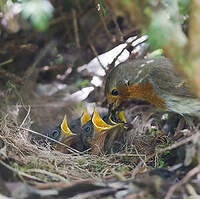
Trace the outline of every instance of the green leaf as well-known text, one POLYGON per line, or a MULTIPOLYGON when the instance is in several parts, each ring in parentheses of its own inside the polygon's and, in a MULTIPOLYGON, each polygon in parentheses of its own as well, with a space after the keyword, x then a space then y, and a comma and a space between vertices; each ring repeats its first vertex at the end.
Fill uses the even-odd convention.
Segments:
POLYGON ((103 0, 99 0, 100 10, 102 12, 103 16, 106 16, 106 10, 104 6, 104 1, 103 0))
POLYGON ((63 63, 64 59, 62 55, 60 54, 59 53, 56 57, 55 62, 59 64, 63 63))
POLYGON ((189 8, 190 0, 180 0, 178 1, 179 9, 179 10, 182 15, 186 15, 189 14, 189 8))
POLYGON ((148 55, 148 58, 153 58, 162 56, 163 52, 163 50, 161 49, 157 49, 155 50, 148 55))
POLYGON ((117 1, 122 1, 122 3, 126 4, 128 7, 132 2, 132 0, 119 0, 117 1))
POLYGON ((160 12, 156 13, 151 21, 148 32, 149 40, 150 44, 154 47, 152 48, 155 49, 163 47, 168 41, 171 33, 172 25, 167 18, 167 14, 166 16, 164 12, 160 12))
POLYGON ((26 18, 30 18, 31 21, 35 28, 40 31, 43 31, 47 29, 49 21, 50 20, 52 16, 53 8, 52 4, 47 0, 29 0, 31 1, 25 0, 22 4, 22 15, 26 18))
POLYGON ((87 80, 77 80, 76 85, 79 86, 88 86, 90 81, 86 79, 87 80))

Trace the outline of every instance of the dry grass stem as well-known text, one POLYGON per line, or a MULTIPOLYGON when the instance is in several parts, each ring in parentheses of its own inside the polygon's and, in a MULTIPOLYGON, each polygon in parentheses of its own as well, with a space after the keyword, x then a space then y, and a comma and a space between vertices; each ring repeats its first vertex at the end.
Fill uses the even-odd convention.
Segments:
POLYGON ((175 191, 179 188, 184 184, 189 181, 189 179, 195 175, 200 172, 200 163, 199 165, 195 167, 187 173, 184 177, 184 178, 174 185, 170 187, 170 188, 166 196, 165 195, 165 199, 170 199, 175 191))

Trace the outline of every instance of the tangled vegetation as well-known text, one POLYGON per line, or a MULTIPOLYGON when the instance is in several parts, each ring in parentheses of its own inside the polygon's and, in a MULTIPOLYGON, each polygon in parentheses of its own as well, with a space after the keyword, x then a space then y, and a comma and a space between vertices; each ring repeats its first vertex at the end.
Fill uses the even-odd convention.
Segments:
POLYGON ((195 93, 200 97, 199 41, 199 23, 200 8, 197 0, 181 0, 167 1, 147 0, 143 1, 119 0, 115 1, 107 0, 70 0, 66 1, 46 0, 1 0, 0 5, 0 35, 1 39, 0 54, 0 154, 0 197, 15 198, 103 198, 199 198, 199 175, 200 171, 199 156, 199 118, 177 116, 171 113, 158 111, 149 104, 137 102, 134 107, 126 110, 125 115, 129 125, 122 128, 116 128, 111 132, 120 132, 125 140, 124 146, 117 152, 103 150, 97 155, 92 154, 90 149, 81 152, 73 149, 58 140, 54 142, 68 151, 57 150, 46 135, 61 123, 66 113, 70 122, 80 117, 85 107, 89 107, 91 115, 95 104, 100 113, 108 112, 108 106, 105 99, 104 86, 106 75, 114 65, 127 59, 134 59, 164 55, 172 60, 176 69, 190 82, 195 93), (172 128, 174 132, 166 133, 168 128, 172 128))

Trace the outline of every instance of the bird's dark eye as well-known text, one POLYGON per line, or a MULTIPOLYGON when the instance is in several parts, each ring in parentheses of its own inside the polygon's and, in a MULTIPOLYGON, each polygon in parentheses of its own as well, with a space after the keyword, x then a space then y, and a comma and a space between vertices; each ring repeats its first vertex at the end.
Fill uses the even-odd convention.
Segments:
POLYGON ((52 137, 55 138, 57 138, 60 134, 61 133, 57 130, 54 130, 52 133, 52 137))
POLYGON ((117 89, 113 89, 111 93, 113 96, 118 96, 119 94, 117 89))
POLYGON ((85 127, 85 131, 88 132, 92 131, 91 130, 90 126, 86 126, 88 127, 85 127))

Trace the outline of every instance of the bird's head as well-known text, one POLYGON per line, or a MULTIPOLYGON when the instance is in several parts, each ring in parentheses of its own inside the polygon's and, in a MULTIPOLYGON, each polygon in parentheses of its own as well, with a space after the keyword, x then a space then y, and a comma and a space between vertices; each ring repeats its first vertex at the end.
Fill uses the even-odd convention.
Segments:
POLYGON ((76 135, 81 133, 81 127, 87 123, 87 122, 91 120, 91 117, 87 110, 88 109, 84 109, 84 111, 80 118, 73 120, 69 121, 68 122, 66 114, 63 119, 63 120, 60 125, 59 125, 54 129, 48 133, 48 136, 51 138, 62 142, 62 140, 71 137, 76 136, 76 135))
POLYGON ((119 107, 123 101, 126 101, 130 96, 130 91, 129 87, 131 86, 132 82, 130 75, 126 70, 121 70, 123 69, 120 65, 111 70, 106 79, 105 88, 105 95, 109 105, 113 107, 115 109, 119 107))

